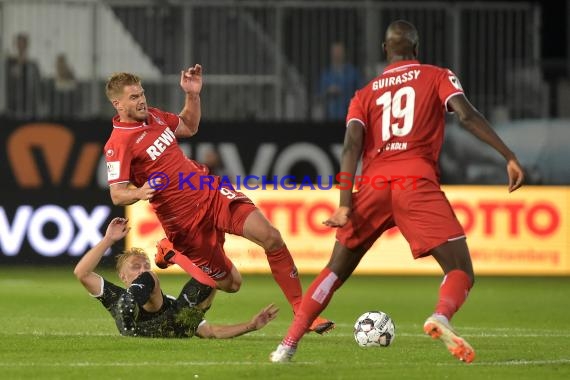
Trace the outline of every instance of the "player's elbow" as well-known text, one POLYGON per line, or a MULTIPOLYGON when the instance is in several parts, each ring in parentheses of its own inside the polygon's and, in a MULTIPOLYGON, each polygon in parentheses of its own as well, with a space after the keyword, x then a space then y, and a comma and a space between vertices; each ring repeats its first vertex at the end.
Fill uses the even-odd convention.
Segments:
POLYGON ((129 183, 115 183, 117 184, 112 184, 109 188, 110 197, 113 205, 118 206, 125 206, 133 203, 137 201, 137 197, 136 189, 129 189, 129 183))
POLYGON ((189 127, 185 136, 183 137, 191 137, 197 134, 199 127, 198 129, 198 125, 194 126, 196 127, 191 128, 189 127))
POLYGON ((217 336, 216 332, 217 328, 206 323, 202 325, 196 330, 196 336, 202 339, 216 339, 220 337, 218 336, 217 336))
POLYGON ((76 278, 81 282, 82 282, 82 280, 88 276, 89 272, 86 271, 79 266, 76 266, 74 269, 73 273, 76 278))
POLYGON ((207 338, 212 339, 225 339, 233 337, 224 333, 224 329, 219 326, 212 326, 211 330, 210 328, 210 333, 207 337, 207 338))
MULTIPOLYGON (((118 206, 120 205, 121 198, 119 193, 111 186, 110 189, 110 197, 113 204, 113 205, 118 206)), ((115 186, 117 186, 116 184, 115 186)))
POLYGON ((123 199, 119 194, 112 192, 111 193, 111 200, 114 206, 126 206, 130 204, 131 204, 123 199))
POLYGON ((197 123, 193 126, 186 123, 185 122, 184 126, 180 127, 177 129, 175 134, 177 138, 185 138, 194 136, 198 131, 199 128, 197 123))

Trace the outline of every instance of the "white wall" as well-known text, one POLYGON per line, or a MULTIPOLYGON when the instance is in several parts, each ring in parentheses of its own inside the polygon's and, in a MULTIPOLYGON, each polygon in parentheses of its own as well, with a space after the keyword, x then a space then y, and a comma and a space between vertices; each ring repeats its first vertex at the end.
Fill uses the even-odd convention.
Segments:
POLYGON ((55 58, 60 53, 65 53, 78 78, 85 79, 91 78, 94 72, 99 78, 107 78, 112 72, 121 71, 135 72, 147 79, 160 78, 160 71, 144 53, 108 6, 99 1, 80 3, 49 3, 27 2, 3 2, 3 23, 1 36, 6 55, 15 53, 14 40, 17 33, 26 32, 30 38, 29 55, 39 63, 40 69, 43 76, 53 76, 55 71, 55 58), (95 9, 97 9, 97 50, 100 61, 94 66, 93 59, 94 45, 93 26, 95 9))

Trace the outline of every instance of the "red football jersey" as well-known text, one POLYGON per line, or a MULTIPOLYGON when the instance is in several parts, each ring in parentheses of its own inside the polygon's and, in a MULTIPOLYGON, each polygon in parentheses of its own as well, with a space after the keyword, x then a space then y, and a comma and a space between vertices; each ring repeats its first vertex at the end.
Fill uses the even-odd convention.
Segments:
MULTIPOLYGON (((414 60, 396 62, 388 66, 381 75, 356 92, 350 104, 347 116, 347 124, 352 120, 358 120, 364 127, 365 135, 363 149, 363 173, 377 171, 389 164, 393 173, 398 164, 393 161, 424 158, 436 167, 444 137, 445 115, 447 108, 447 102, 452 96, 464 93, 454 73, 447 69, 420 63, 414 60)), ((400 162, 404 167, 407 162, 400 162)))
POLYGON ((152 199, 151 203, 161 221, 181 212, 187 212, 204 203, 209 197, 208 188, 201 177, 207 175, 209 171, 207 167, 187 158, 179 147, 174 133, 180 122, 177 115, 154 108, 149 108, 147 122, 133 123, 120 122, 117 115, 113 119, 113 131, 104 148, 108 172, 108 181, 110 185, 123 182, 129 182, 138 187, 143 186, 150 176, 160 174, 163 178, 163 183, 170 182, 161 190, 156 192, 152 199))

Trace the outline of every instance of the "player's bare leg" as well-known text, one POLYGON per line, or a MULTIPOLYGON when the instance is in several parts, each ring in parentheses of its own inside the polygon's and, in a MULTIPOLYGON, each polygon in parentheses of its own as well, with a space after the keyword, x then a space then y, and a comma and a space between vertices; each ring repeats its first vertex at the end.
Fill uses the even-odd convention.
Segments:
MULTIPOLYGON (((245 221, 243 229, 243 236, 264 248, 273 276, 293 309, 296 312, 301 303, 302 295, 302 287, 294 261, 278 230, 270 223, 260 211, 256 209, 248 215, 245 221)), ((334 322, 328 320, 320 317, 314 324, 310 326, 310 330, 321 334, 330 331, 334 326, 334 322)))
POLYGON ((234 265, 233 265, 230 273, 227 277, 220 281, 216 281, 217 289, 230 293, 236 292, 241 288, 242 278, 240 273, 234 265))
POLYGON ((469 343, 455 332, 449 322, 464 302, 474 282, 474 275, 471 260, 465 239, 463 238, 458 240, 448 242, 434 249, 430 252, 446 274, 440 287, 439 299, 433 315, 428 318, 424 325, 424 331, 434 339, 440 339, 452 354, 460 360, 469 363, 475 359, 475 352, 469 343))
POLYGON ((446 274, 453 270, 460 270, 466 273, 469 277, 472 283, 474 282, 474 273, 471 259, 465 237, 457 240, 447 242, 440 246, 433 249, 430 253, 436 260, 444 272, 446 274))

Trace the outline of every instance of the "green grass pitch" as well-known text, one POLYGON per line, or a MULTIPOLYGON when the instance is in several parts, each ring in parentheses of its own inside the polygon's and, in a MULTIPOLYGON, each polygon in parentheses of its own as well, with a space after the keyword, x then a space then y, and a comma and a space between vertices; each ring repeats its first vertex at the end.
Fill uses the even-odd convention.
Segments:
MULTIPOLYGON (((423 335, 421 326, 434 305, 440 280, 436 277, 403 277, 365 276, 353 277, 336 294, 324 315, 338 322, 338 327, 326 336, 306 335, 292 363, 271 364, 267 356, 278 344, 291 321, 291 312, 278 287, 269 276, 244 276, 243 288, 236 294, 219 293, 207 317, 210 322, 229 323, 246 320, 265 305, 273 301, 281 307, 280 316, 264 329, 232 340, 202 340, 197 338, 182 340, 119 337, 112 320, 99 302, 90 298, 73 276, 71 268, 0 268, 0 378, 8 379, 249 379, 570 379, 570 278, 479 277, 467 303, 453 321, 456 328, 474 347, 477 353, 476 361, 470 366, 455 360, 441 344, 423 335), (397 325, 396 339, 391 347, 363 349, 357 346, 352 335, 352 325, 360 314, 377 308, 390 314, 397 325)), ((179 275, 161 275, 162 286, 167 293, 176 295, 187 278, 179 275)), ((112 281, 118 281, 113 272, 103 272, 112 281)), ((307 275, 304 279, 305 287, 314 276, 307 275)))

